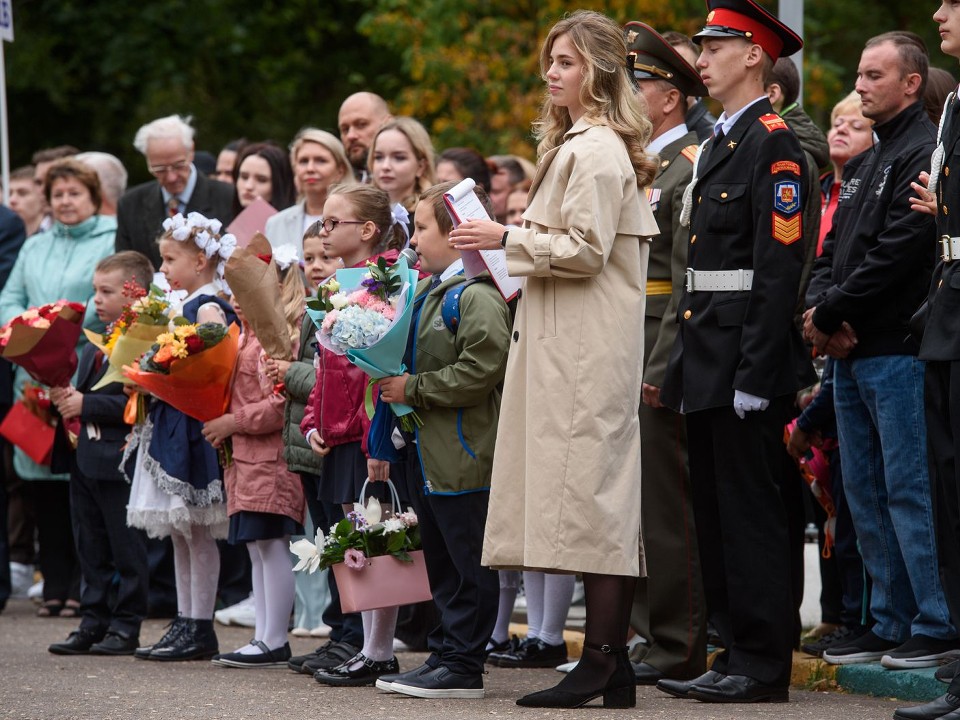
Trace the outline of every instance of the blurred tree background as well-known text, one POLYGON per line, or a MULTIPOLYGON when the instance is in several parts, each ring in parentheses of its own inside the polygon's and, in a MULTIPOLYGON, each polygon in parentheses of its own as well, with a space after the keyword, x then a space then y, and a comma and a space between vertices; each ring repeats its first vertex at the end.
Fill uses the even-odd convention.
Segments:
MULTIPOLYGON (((582 0, 576 4, 554 0, 146 0, 14 0, 16 41, 6 46, 12 168, 27 162, 34 149, 65 143, 114 153, 126 162, 134 182, 147 179, 146 169, 130 142, 143 122, 173 112, 192 115, 198 131, 198 148, 215 152, 233 138, 273 139, 285 146, 300 127, 309 124, 335 131, 338 105, 349 93, 366 88, 385 96, 396 114, 411 114, 427 124, 437 148, 468 144, 486 154, 512 152, 534 157, 529 128, 544 93, 537 66, 538 45, 554 21, 577 7, 601 10, 620 22, 640 19, 659 29, 677 29, 692 35, 703 25, 703 0, 582 0)), ((918 11, 896 0, 806 0, 805 107, 823 125, 834 102, 853 87, 859 54, 867 37, 892 29, 913 29, 927 42, 933 64, 957 73, 953 59, 942 56, 931 4, 918 11)), ((776 0, 760 0, 776 12, 776 0)))

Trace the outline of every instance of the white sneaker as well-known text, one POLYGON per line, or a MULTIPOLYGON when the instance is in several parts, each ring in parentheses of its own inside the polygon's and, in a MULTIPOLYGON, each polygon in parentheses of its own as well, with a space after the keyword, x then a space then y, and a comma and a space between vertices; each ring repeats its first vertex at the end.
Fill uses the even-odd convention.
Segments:
POLYGON ((44 582, 42 581, 32 584, 27 592, 27 597, 38 602, 42 601, 44 582))
POLYGON ((256 627, 255 606, 255 602, 252 593, 249 597, 234 605, 215 612, 214 619, 222 625, 233 625, 252 628, 256 627))
POLYGON ((291 636, 304 638, 305 637, 310 637, 310 630, 306 628, 302 627, 294 627, 290 632, 291 636))
POLYGON ((10 562, 11 590, 11 598, 27 598, 29 589, 33 585, 34 575, 34 566, 32 565, 15 562, 10 562))

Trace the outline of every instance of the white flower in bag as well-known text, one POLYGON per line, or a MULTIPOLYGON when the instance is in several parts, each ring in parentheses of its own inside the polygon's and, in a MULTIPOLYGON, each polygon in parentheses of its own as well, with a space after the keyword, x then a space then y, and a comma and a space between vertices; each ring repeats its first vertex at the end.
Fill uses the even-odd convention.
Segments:
POLYGON ((320 562, 320 554, 324 548, 325 539, 322 530, 318 529, 316 535, 315 540, 312 544, 309 539, 303 538, 289 544, 290 551, 300 559, 293 569, 295 571, 308 570, 311 575, 319 568, 320 562))
POLYGON ((380 522, 382 517, 382 510, 380 502, 374 497, 370 497, 367 501, 366 508, 358 503, 354 503, 354 512, 363 516, 367 524, 371 526, 380 522))

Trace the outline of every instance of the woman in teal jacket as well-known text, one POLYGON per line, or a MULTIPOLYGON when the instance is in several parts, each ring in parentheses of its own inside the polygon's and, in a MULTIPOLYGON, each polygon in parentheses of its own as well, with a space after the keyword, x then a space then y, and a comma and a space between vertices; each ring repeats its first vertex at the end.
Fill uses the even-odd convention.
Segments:
MULTIPOLYGON (((55 220, 53 227, 28 239, 22 247, 9 277, 0 294, 0 322, 5 323, 28 308, 65 299, 87 304, 93 294, 92 283, 94 268, 99 260, 113 253, 116 228, 116 218, 97 215, 101 202, 101 190, 98 177, 94 171, 76 160, 65 159, 50 167, 44 186, 44 191, 55 220)), ((49 466, 35 464, 18 448, 14 449, 14 470, 26 483, 35 504, 40 547, 40 566, 44 579, 44 602, 39 611, 42 616, 77 615, 79 591, 79 569, 76 562, 69 508, 68 474, 53 474, 49 466)), ((14 382, 15 398, 22 396, 24 383, 31 379, 24 369, 17 367, 14 382)), ((94 326, 100 324, 91 302, 87 308, 84 326, 94 326)))

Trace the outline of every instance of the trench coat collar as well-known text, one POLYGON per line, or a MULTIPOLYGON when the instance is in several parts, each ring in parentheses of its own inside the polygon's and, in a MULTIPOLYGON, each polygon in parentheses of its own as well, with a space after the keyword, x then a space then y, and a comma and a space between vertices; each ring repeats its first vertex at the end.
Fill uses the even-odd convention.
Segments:
MULTIPOLYGON (((537 167, 537 171, 528 194, 527 202, 529 206, 530 201, 543 179, 547 170, 558 152, 562 148, 563 142, 543 155, 537 167)), ((604 124, 599 121, 593 121, 583 116, 567 130, 564 135, 564 142, 576 135, 580 134, 594 126, 604 124)))

